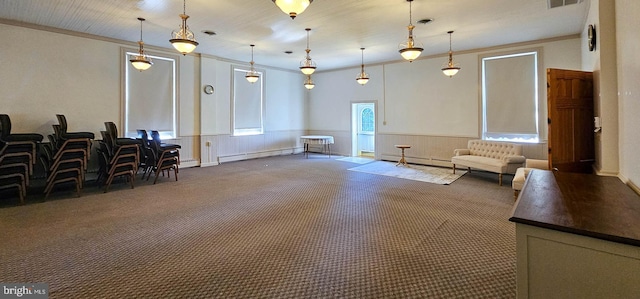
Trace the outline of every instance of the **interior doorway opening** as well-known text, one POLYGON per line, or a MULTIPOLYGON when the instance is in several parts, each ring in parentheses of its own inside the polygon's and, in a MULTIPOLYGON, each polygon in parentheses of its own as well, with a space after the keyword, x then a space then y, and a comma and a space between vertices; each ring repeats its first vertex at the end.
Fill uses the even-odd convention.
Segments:
POLYGON ((364 102, 360 103, 352 103, 352 151, 351 156, 356 157, 360 157, 375 158, 375 146, 376 124, 376 111, 374 102, 364 102))

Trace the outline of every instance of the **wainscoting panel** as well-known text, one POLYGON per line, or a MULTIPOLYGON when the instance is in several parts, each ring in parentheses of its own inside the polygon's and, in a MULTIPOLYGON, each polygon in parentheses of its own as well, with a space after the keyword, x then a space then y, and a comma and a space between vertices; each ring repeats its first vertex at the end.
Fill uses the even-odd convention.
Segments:
POLYGON ((242 136, 233 136, 228 134, 220 135, 206 135, 200 136, 201 144, 201 166, 212 166, 220 163, 271 156, 299 153, 303 151, 303 148, 299 141, 300 136, 305 134, 305 131, 297 130, 291 131, 276 131, 266 132, 260 135, 242 136))
MULTIPOLYGON (((415 135, 389 134, 378 134, 376 138, 377 147, 376 150, 376 159, 389 160, 394 161, 399 160, 401 153, 400 149, 395 148, 395 144, 404 144, 411 145, 410 149, 405 150, 405 155, 408 162, 412 163, 450 167, 451 165, 450 160, 453 155, 454 149, 463 148, 467 148, 467 141, 478 138, 470 137, 457 137, 437 136, 415 135)), ((547 143, 541 143, 532 144, 528 143, 522 143, 523 149, 523 155, 528 158, 537 159, 546 159, 547 143)))
MULTIPOLYGON (((347 156, 351 156, 351 149, 352 145, 351 140, 351 131, 328 131, 314 130, 310 130, 304 135, 317 135, 334 136, 334 144, 331 145, 331 153, 336 155, 347 156)), ((311 148, 310 151, 316 152, 320 152, 320 147, 316 148, 311 148)), ((300 146, 304 146, 301 143, 300 146)))
POLYGON ((189 167, 194 167, 200 165, 200 136, 180 136, 175 139, 166 139, 162 141, 165 143, 177 144, 181 145, 180 154, 180 168, 189 167))

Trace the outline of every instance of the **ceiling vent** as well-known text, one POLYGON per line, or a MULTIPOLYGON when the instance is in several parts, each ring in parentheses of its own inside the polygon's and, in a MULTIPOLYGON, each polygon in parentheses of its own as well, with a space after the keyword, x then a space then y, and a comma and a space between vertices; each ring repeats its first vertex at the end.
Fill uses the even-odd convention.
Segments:
POLYGON ((574 4, 578 4, 583 2, 583 0, 547 0, 548 8, 548 9, 565 6, 574 4))

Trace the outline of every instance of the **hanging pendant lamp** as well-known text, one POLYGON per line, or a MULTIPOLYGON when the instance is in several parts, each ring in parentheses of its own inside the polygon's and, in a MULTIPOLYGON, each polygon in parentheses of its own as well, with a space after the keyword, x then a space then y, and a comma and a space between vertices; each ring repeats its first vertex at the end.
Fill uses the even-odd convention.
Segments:
POLYGON ((305 11, 305 10, 314 0, 272 0, 278 8, 280 8, 284 13, 289 15, 293 20, 299 14, 305 11))
POLYGON ((139 47, 138 55, 134 56, 130 61, 133 67, 140 71, 148 70, 153 64, 151 60, 145 53, 143 48, 144 44, 142 37, 142 22, 146 20, 140 17, 136 18, 140 21, 140 40, 138 41, 139 47))
POLYGON ((309 90, 313 89, 315 86, 314 82, 312 80, 310 75, 307 75, 306 80, 304 82, 304 87, 309 90))
POLYGON ((460 69, 461 69, 458 65, 453 63, 453 54, 451 44, 451 36, 454 31, 448 31, 450 41, 450 45, 448 55, 448 63, 441 69, 446 76, 452 77, 457 74, 460 69))
POLYGON ((187 25, 187 20, 189 17, 186 13, 186 0, 183 0, 183 14, 178 15, 182 18, 182 22, 179 29, 172 32, 172 38, 170 41, 174 48, 184 55, 193 52, 199 44, 195 39, 193 32, 189 30, 189 28, 187 25))
POLYGON ((252 84, 258 81, 259 79, 259 73, 255 70, 254 65, 253 54, 253 50, 255 45, 252 44, 251 47, 251 52, 250 71, 247 72, 245 76, 248 82, 252 83, 252 84))
POLYGON ((413 29, 416 27, 412 25, 411 18, 412 20, 411 2, 414 0, 408 0, 410 7, 410 21, 407 27, 409 32, 408 41, 404 42, 399 45, 399 52, 404 59, 410 62, 418 58, 423 50, 421 43, 415 41, 413 37, 413 29))
POLYGON ((357 83, 361 84, 359 85, 364 85, 369 81, 369 77, 367 73, 365 73, 364 66, 364 60, 363 55, 365 48, 360 48, 362 52, 362 58, 361 71, 358 75, 356 79, 357 83))
POLYGON ((300 67, 299 67, 302 73, 306 75, 310 75, 314 73, 316 69, 316 64, 311 58, 309 54, 311 50, 309 48, 309 33, 311 29, 310 28, 306 28, 307 34, 307 47, 305 51, 306 55, 305 59, 300 62, 300 67))

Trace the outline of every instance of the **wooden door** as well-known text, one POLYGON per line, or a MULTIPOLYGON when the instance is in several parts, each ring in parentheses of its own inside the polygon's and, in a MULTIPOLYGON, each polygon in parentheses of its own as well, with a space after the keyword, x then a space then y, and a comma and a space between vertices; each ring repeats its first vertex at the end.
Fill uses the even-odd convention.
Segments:
POLYGON ((595 160, 594 123, 593 76, 591 72, 587 72, 553 69, 547 69, 548 118, 548 147, 550 167, 556 168, 560 171, 590 173, 592 172, 592 165, 595 160))

